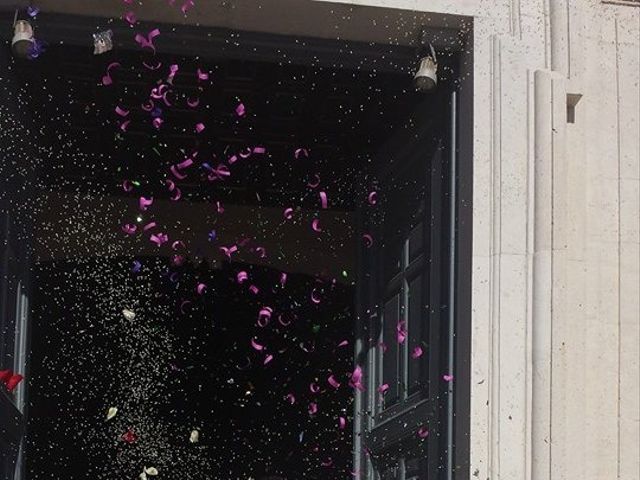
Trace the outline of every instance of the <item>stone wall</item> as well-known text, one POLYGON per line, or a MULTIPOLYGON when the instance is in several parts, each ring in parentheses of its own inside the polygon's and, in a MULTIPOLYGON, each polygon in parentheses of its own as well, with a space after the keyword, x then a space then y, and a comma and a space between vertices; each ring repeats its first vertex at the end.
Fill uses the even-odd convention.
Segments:
POLYGON ((483 479, 640 479, 640 106, 640 5, 592 0, 345 0, 341 3, 465 15, 474 18, 474 193, 472 353, 471 475, 483 479), (567 123, 567 94, 575 109, 575 123, 567 123))

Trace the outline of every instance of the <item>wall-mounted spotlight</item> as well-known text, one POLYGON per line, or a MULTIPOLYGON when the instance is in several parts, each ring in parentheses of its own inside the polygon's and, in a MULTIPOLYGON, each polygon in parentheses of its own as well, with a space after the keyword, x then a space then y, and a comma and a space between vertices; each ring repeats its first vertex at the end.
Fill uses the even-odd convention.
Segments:
POLYGON ((434 89, 437 85, 437 61, 435 51, 432 45, 429 43, 430 53, 422 57, 418 70, 414 77, 414 83, 416 90, 424 92, 434 89))
POLYGON ((29 58, 33 50, 35 44, 34 31, 30 22, 26 20, 18 20, 17 17, 18 12, 16 10, 16 15, 14 21, 14 34, 12 40, 12 50, 14 55, 19 58, 29 58))

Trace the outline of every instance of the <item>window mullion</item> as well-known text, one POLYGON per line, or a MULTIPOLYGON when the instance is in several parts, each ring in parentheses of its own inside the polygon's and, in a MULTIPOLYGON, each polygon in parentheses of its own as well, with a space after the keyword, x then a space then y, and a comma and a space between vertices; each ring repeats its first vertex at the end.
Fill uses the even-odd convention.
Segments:
POLYGON ((400 401, 405 401, 407 397, 408 387, 408 350, 407 346, 409 341, 409 332, 410 328, 408 320, 408 313, 409 291, 407 274, 407 270, 409 266, 409 239, 405 239, 403 247, 402 260, 402 287, 400 319, 405 322, 404 327, 407 334, 404 342, 400 344, 398 349, 399 361, 399 379, 401 383, 400 388, 400 401))

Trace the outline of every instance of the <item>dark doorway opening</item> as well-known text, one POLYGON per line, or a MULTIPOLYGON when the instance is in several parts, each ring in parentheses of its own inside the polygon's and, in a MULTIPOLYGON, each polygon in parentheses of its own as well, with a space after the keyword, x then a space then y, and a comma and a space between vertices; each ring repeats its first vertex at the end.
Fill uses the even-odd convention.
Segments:
POLYGON ((39 62, 15 67, 29 98, 29 114, 41 129, 34 164, 37 207, 29 212, 34 224, 34 306, 26 478, 80 478, 119 475, 133 478, 151 463, 167 475, 207 475, 211 478, 259 478, 267 474, 289 478, 434 478, 442 472, 446 429, 446 387, 440 379, 445 370, 447 334, 438 331, 447 307, 446 284, 451 94, 458 86, 460 56, 453 53, 442 58, 439 89, 427 95, 413 91, 410 70, 416 62, 414 49, 397 49, 389 64, 402 57, 406 63, 400 69, 347 67, 317 63, 312 52, 291 63, 211 56, 157 55, 163 66, 181 65, 174 81, 176 106, 162 107, 166 128, 156 129, 136 103, 158 79, 157 71, 138 67, 145 58, 133 51, 119 51, 114 58, 95 58, 85 48, 52 46, 39 62), (172 240, 159 249, 145 236, 125 236, 120 229, 125 222, 142 226, 153 220, 172 240), (412 284, 419 277, 421 297, 403 292, 392 321, 375 325, 371 317, 385 312, 400 283, 412 284), (178 202, 166 183, 168 169, 197 150, 196 164, 185 179, 173 179, 182 194, 178 202), (424 311, 425 328, 400 342, 402 316, 412 303, 424 311), (405 421, 391 409, 409 398, 422 398, 431 403, 400 430, 392 425, 405 421), (358 349, 355 363, 364 370, 368 403, 354 406, 351 378, 354 344, 358 349), (380 349, 394 353, 396 361, 377 378, 367 355, 380 349), (124 66, 113 74, 118 93, 98 85, 106 64, 115 59, 124 66), (208 179, 218 162, 226 162, 233 172, 221 181, 208 179), (120 130, 115 104, 130 111, 128 129, 120 130), (154 197, 151 211, 139 212, 137 196, 154 197), (198 68, 211 73, 211 83, 204 89, 194 73, 198 68), (255 323, 265 306, 272 315, 267 328, 255 323), (105 409, 120 405, 115 421, 104 422, 105 409), (197 96, 202 107, 196 112, 184 104, 197 96), (410 361, 407 357, 420 345, 426 353, 410 361), (123 308, 137 312, 133 323, 122 315, 123 308), (354 453, 367 457, 359 467, 352 466, 354 453), (193 429, 202 436, 197 445, 188 442, 193 429), (204 123, 206 135, 193 131, 198 121, 204 123), (134 191, 123 193, 122 184, 133 181, 134 191), (239 119, 236 109, 241 102, 247 113, 239 119), (342 385, 336 389, 327 381, 331 376, 342 385), (136 437, 132 443, 122 439, 129 431, 136 437), (374 423, 385 420, 388 425, 374 430, 374 423), (238 247, 230 255, 220 249, 238 247))

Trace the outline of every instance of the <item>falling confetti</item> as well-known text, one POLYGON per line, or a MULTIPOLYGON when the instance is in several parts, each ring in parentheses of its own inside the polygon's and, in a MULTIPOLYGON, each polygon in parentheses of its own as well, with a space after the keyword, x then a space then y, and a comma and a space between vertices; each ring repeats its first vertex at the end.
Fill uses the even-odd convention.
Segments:
POLYGON ((106 417, 107 422, 109 420, 110 420, 115 417, 118 411, 117 407, 110 407, 108 410, 106 417))
MULTIPOLYGON (((93 51, 95 64, 76 68, 66 56, 56 71, 46 65, 16 90, 0 84, 0 93, 20 108, 0 111, 0 137, 8 146, 3 175, 19 188, 1 195, 36 232, 30 252, 35 259, 34 316, 42 333, 36 339, 34 385, 50 384, 33 407, 35 431, 31 449, 43 459, 33 469, 42 469, 55 451, 57 468, 65 468, 76 454, 91 459, 77 478, 263 478, 263 473, 295 478, 355 478, 351 464, 354 397, 369 389, 388 400, 392 384, 370 379, 362 355, 354 361, 353 350, 377 349, 379 337, 354 336, 356 282, 370 275, 371 285, 382 283, 361 268, 355 257, 374 264, 390 242, 385 207, 397 193, 408 203, 420 203, 408 186, 412 181, 372 169, 382 142, 361 126, 381 116, 381 131, 411 132, 412 116, 392 126, 385 97, 412 107, 416 104, 405 86, 392 86, 375 72, 350 71, 346 80, 330 80, 345 69, 317 64, 298 70, 285 53, 271 67, 258 96, 225 59, 216 63, 195 51, 184 57, 174 53, 184 15, 197 20, 200 5, 188 0, 162 2, 173 15, 172 33, 153 23, 153 11, 136 2, 124 0, 107 26, 93 25, 84 50, 70 46, 69 57, 93 51), (304 96, 296 92, 286 105, 277 92, 301 89, 321 98, 329 123, 307 106, 294 105, 304 96), (48 120, 43 128, 26 128, 21 112, 31 111, 48 120), (71 432, 76 452, 69 454, 57 432, 71 432), (368 92, 353 92, 351 85, 365 85, 366 81, 378 82, 368 92), (55 404, 61 413, 54 418, 36 415, 55 404), (305 125, 305 134, 281 125, 305 125), (310 117, 302 123, 298 107, 310 117)), ((415 360, 424 354, 405 321, 395 321, 386 328, 379 353, 400 351, 415 360)), ((0 370, 0 380, 12 393, 24 378, 11 370, 0 370)), ((229 53, 244 40, 238 36, 225 47, 229 53)), ((44 53, 44 43, 34 44, 33 59, 44 53)), ((258 62, 237 65, 249 75, 258 62)), ((404 436, 416 439, 415 423, 404 436)), ((429 432, 421 426, 416 435, 425 439, 429 432)), ((395 160, 384 158, 391 172, 395 160)))

